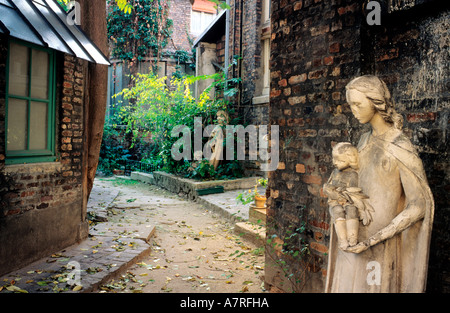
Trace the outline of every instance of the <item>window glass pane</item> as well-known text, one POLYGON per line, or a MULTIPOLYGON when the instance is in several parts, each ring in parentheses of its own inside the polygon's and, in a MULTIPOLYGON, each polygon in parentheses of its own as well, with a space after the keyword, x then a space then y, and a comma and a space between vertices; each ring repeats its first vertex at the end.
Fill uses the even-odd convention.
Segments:
POLYGON ((21 150, 26 150, 27 146, 27 101, 11 98, 9 98, 8 103, 8 114, 7 121, 8 125, 7 134, 7 147, 8 151, 21 150))
POLYGON ((29 146, 30 150, 36 150, 47 149, 47 141, 48 119, 48 104, 44 102, 31 102, 30 111, 30 139, 29 146))
POLYGON ((201 32, 201 12, 191 11, 191 32, 195 34, 200 34, 201 32))
POLYGON ((9 94, 21 96, 28 96, 29 66, 29 51, 28 47, 12 43, 11 42, 10 47, 10 55, 9 78, 9 94))
POLYGON ((41 99, 48 99, 48 86, 49 64, 49 55, 47 52, 33 49, 32 51, 31 88, 31 97, 41 99))

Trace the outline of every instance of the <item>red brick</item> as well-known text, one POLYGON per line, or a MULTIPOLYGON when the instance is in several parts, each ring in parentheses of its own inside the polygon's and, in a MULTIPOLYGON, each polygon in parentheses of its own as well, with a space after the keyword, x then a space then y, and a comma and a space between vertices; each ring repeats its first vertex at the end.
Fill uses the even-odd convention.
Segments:
POLYGON ((21 194, 22 199, 24 197, 33 196, 35 193, 35 191, 23 191, 21 194))
POLYGON ((307 77, 306 73, 304 73, 299 75, 293 76, 292 75, 289 79, 289 84, 293 85, 294 84, 302 83, 302 82, 306 81, 307 77))
POLYGON ((61 145, 61 150, 66 151, 71 151, 72 149, 72 145, 70 144, 65 144, 61 145))
POLYGON ((326 230, 328 230, 330 226, 328 223, 321 221, 323 222, 320 222, 316 220, 310 220, 309 222, 312 226, 326 230))
POLYGON ((333 92, 332 95, 332 99, 336 101, 340 100, 341 96, 341 93, 339 92, 333 92))
POLYGON ((328 247, 322 244, 315 242, 311 242, 310 245, 311 248, 319 252, 323 253, 327 253, 328 251, 328 247))
POLYGON ((272 89, 270 95, 272 97, 276 97, 280 96, 282 91, 280 90, 272 89))
POLYGON ((325 65, 329 65, 333 64, 334 59, 333 56, 328 56, 323 59, 323 64, 325 65))
POLYGON ((278 85, 282 87, 286 87, 287 85, 287 80, 285 79, 283 79, 279 81, 278 84, 278 85))
POLYGON ((393 48, 386 53, 381 56, 380 56, 375 60, 379 61, 383 61, 397 58, 398 56, 398 48, 393 48))
POLYGON ((63 103, 62 106, 62 108, 69 110, 72 110, 73 108, 72 104, 68 103, 63 103))
POLYGON ((311 80, 320 78, 324 76, 324 70, 322 69, 323 70, 318 70, 309 72, 308 75, 308 79, 310 79, 311 80))
POLYGON ((300 130, 298 134, 299 137, 316 137, 317 135, 317 130, 313 129, 308 129, 304 130, 300 130))
POLYGON ((296 172, 299 173, 304 173, 306 172, 305 165, 303 164, 296 164, 296 172))
POLYGON ((324 238, 324 237, 323 233, 319 232, 314 232, 314 239, 317 241, 322 242, 324 238))
POLYGON ((292 97, 288 98, 288 101, 290 105, 292 105, 304 103, 306 102, 306 96, 299 96, 297 97, 292 97))
POLYGON ((322 178, 320 176, 310 175, 306 175, 302 177, 303 182, 304 182, 308 184, 314 184, 321 185, 322 183, 322 178))
POLYGON ((294 11, 297 11, 302 9, 303 5, 303 1, 299 1, 295 3, 294 6, 294 11))
POLYGON ((329 48, 329 52, 332 53, 338 53, 340 50, 340 44, 338 43, 334 43, 330 45, 329 48))
POLYGON ((436 120, 437 114, 434 112, 427 112, 425 113, 411 113, 406 115, 407 121, 411 123, 415 123, 428 121, 432 121, 436 120))
POLYGON ((66 143, 71 143, 72 138, 70 137, 63 137, 61 141, 63 143, 68 144, 66 143))
POLYGON ((63 87, 66 88, 72 88, 72 86, 73 88, 72 83, 66 81, 63 83, 63 87))
POLYGON ((7 216, 19 214, 21 211, 21 209, 19 208, 15 208, 17 209, 11 209, 6 211, 5 214, 7 216))

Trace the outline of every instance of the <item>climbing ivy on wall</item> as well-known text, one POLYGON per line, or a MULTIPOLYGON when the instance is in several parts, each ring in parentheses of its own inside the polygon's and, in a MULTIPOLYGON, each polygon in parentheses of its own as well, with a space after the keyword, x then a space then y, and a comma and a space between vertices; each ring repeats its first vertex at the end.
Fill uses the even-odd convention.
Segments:
POLYGON ((112 56, 119 59, 130 62, 131 67, 146 58, 154 58, 158 59, 162 50, 166 45, 171 35, 172 20, 168 18, 169 4, 169 0, 127 0, 134 10, 126 11, 120 9, 115 0, 110 0, 107 21, 107 25, 108 37, 112 45, 112 56))

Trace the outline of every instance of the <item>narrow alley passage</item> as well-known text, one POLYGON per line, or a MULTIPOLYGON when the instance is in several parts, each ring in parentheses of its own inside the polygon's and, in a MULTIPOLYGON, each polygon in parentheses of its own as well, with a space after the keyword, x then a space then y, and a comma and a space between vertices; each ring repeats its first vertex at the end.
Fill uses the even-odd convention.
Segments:
MULTIPOLYGON (((263 247, 259 247, 243 240, 240 236, 233 233, 233 223, 195 203, 155 186, 124 179, 97 179, 97 190, 117 188, 120 193, 108 207, 106 212, 109 223, 126 224, 133 223, 137 227, 144 222, 154 224, 154 230, 150 239, 151 251, 149 256, 140 261, 130 265, 125 273, 99 286, 99 292, 119 292, 123 293, 134 292, 154 293, 161 292, 185 292, 189 293, 222 292, 232 293, 243 292, 264 292, 263 280, 264 270, 264 254, 263 247)), ((90 227, 95 230, 102 222, 90 227)))

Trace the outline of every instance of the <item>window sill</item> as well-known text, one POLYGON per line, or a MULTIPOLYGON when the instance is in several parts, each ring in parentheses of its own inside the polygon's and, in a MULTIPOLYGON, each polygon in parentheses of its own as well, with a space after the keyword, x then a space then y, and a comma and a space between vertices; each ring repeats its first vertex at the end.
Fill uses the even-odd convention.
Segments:
POLYGON ((255 97, 254 96, 252 100, 253 104, 268 104, 270 100, 269 97, 269 95, 263 95, 261 96, 255 97))
POLYGON ((52 172, 61 171, 62 169, 62 164, 59 162, 40 162, 42 163, 12 164, 5 164, 4 171, 5 169, 5 173, 9 174, 14 173, 27 173, 25 174, 34 173, 39 173, 37 172, 48 173, 52 172))

